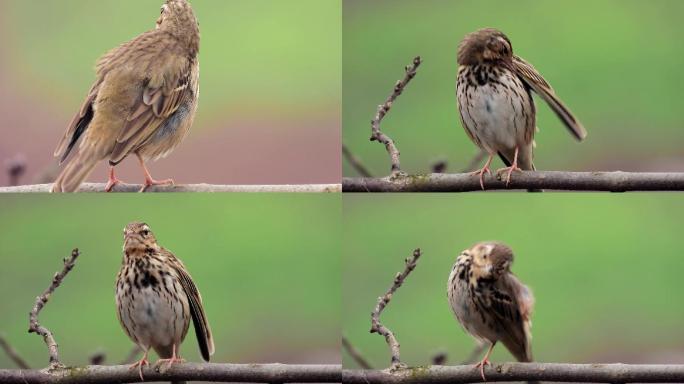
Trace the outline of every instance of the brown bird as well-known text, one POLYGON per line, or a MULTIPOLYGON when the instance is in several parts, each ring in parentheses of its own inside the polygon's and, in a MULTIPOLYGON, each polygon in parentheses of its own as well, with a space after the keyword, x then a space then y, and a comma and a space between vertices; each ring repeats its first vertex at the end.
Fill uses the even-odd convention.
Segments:
POLYGON ((144 33, 105 54, 96 65, 97 78, 80 110, 73 119, 59 143, 55 152, 61 163, 76 149, 52 187, 52 192, 75 192, 99 161, 108 160, 110 167, 109 179, 106 190, 111 191, 114 186, 121 182, 115 177, 114 167, 132 153, 137 157, 143 170, 145 181, 142 192, 151 186, 173 184, 173 180, 154 181, 144 162, 165 157, 181 143, 191 127, 196 112, 199 88, 199 66, 198 57, 200 37, 198 23, 190 4, 185 0, 167 0, 163 6, 155 29, 144 33))
POLYGON ((458 257, 448 279, 447 294, 450 305, 456 317, 466 331, 481 342, 489 344, 489 349, 482 361, 477 366, 485 382, 484 367, 489 364, 489 357, 496 343, 501 341, 516 359, 521 362, 533 362, 531 347, 531 316, 534 300, 531 290, 519 281, 510 270, 513 259, 512 250, 506 245, 496 242, 481 242, 462 252, 458 257))
POLYGON ((487 28, 466 35, 458 49, 458 59, 457 98, 461 121, 464 128, 471 140, 490 156, 482 169, 473 173, 479 176, 482 189, 484 190, 484 173, 491 174, 490 166, 494 156, 498 155, 507 166, 496 173, 507 171, 507 185, 510 181, 512 172, 523 170, 535 170, 533 159, 534 137, 536 130, 536 111, 531 92, 537 93, 551 108, 578 141, 583 140, 587 134, 583 126, 560 100, 550 85, 531 64, 513 54, 511 42, 505 34, 495 29, 487 28))
POLYGON ((137 368, 143 381, 142 367, 149 364, 147 358, 151 348, 161 357, 156 365, 166 362, 170 365, 183 361, 179 356, 179 348, 185 337, 192 319, 202 358, 207 362, 214 351, 214 344, 211 331, 204 311, 201 297, 197 288, 183 263, 170 252, 159 245, 149 226, 144 223, 135 222, 127 225, 124 230, 123 263, 116 280, 116 301, 118 318, 123 328, 132 341, 144 351, 144 357, 130 368, 137 368))

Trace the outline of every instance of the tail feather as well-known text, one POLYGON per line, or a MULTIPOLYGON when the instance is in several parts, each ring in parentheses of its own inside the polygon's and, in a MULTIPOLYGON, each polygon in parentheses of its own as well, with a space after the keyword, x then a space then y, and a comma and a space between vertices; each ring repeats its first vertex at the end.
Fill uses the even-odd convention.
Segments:
POLYGON ((89 175, 97 164, 97 160, 89 157, 85 159, 80 152, 78 155, 71 159, 55 181, 51 190, 52 193, 67 193, 76 192, 81 185, 89 175))

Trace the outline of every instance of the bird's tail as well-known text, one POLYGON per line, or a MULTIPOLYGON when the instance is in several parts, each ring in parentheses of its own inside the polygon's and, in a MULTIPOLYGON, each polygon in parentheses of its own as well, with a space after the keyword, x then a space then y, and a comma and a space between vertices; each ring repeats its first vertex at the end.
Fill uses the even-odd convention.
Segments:
POLYGON ((53 193, 65 193, 76 192, 81 184, 82 184, 99 161, 91 156, 83 156, 82 152, 80 152, 70 160, 54 182, 51 191, 53 193))

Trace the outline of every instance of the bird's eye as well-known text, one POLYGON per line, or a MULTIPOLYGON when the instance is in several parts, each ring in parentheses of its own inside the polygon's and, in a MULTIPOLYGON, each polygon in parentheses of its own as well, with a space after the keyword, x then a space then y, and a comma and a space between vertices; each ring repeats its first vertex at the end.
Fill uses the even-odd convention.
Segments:
POLYGON ((149 230, 143 230, 141 233, 143 237, 147 237, 149 234, 149 230))

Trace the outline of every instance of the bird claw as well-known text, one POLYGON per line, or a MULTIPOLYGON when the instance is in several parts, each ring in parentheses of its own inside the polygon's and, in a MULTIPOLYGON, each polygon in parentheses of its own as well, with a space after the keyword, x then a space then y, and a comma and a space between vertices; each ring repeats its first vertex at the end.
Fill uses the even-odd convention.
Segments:
POLYGON ((520 172, 524 171, 515 164, 512 165, 512 166, 499 169, 496 171, 497 177, 500 177, 501 173, 507 172, 506 179, 506 186, 508 187, 510 183, 512 174, 514 172, 520 172))
POLYGON ((474 176, 479 176, 480 184, 481 187, 483 191, 485 190, 484 183, 484 176, 485 174, 492 175, 492 173, 489 167, 485 165, 482 169, 469 173, 474 176))
POLYGON ((143 193, 147 191, 150 187, 155 186, 174 186, 175 184, 174 180, 172 179, 160 180, 162 181, 151 179, 146 179, 145 183, 139 193, 143 193))
POLYGON ((145 356, 140 360, 132 364, 129 368, 129 371, 133 369, 138 368, 141 381, 144 381, 143 372, 143 367, 146 366, 150 366, 149 362, 145 356))
POLYGON ((164 364, 166 364, 166 367, 162 370, 164 371, 168 370, 173 364, 178 364, 183 363, 186 361, 185 360, 179 357, 174 356, 174 357, 166 359, 159 359, 156 363, 155 361, 154 368, 156 369, 160 369, 160 367, 164 364))
POLYGON ((486 382, 486 378, 484 372, 485 365, 486 366, 491 366, 491 365, 490 361, 486 358, 485 359, 475 365, 476 370, 478 367, 480 370, 481 376, 483 380, 483 382, 486 382))

